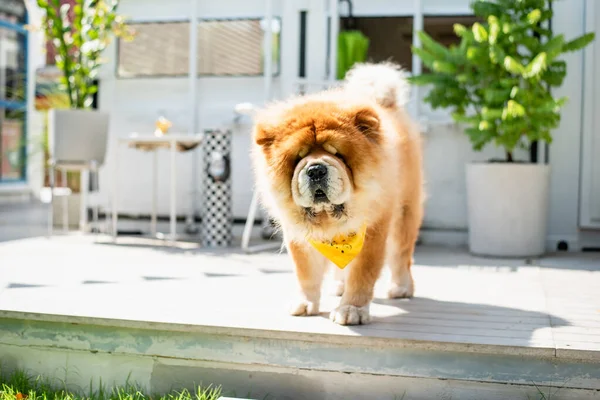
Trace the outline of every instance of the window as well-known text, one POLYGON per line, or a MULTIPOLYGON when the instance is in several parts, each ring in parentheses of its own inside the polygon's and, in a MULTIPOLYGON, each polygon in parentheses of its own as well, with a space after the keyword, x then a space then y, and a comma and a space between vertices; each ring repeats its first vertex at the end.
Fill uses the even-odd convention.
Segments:
MULTIPOLYGON (((197 57, 199 76, 257 76, 263 74, 263 43, 265 22, 258 19, 242 19, 238 20, 203 20, 198 22, 198 50, 197 57)), ((135 77, 186 76, 189 71, 189 22, 167 22, 163 23, 135 23, 130 25, 137 31, 133 42, 119 41, 118 64, 117 76, 127 78, 135 77)), ((280 21, 274 18, 272 27, 273 41, 274 75, 279 73, 279 51, 280 21)))
POLYGON ((152 23, 130 24, 135 32, 135 38, 130 42, 119 40, 118 65, 118 75, 122 77, 167 76, 182 76, 187 74, 189 59, 189 22, 173 22, 171 23, 152 23))
POLYGON ((12 180, 23 180, 25 176, 26 142, 25 138, 26 78, 27 73, 26 62, 26 45, 27 35, 23 25, 26 20, 25 7, 23 1, 11 0, 3 0, 0 4, 0 182, 12 180))
POLYGON ((14 101, 21 102, 24 100, 26 75, 25 60, 25 34, 9 29, 0 27, 0 99, 7 101, 14 101))
POLYGON ((0 20, 9 22, 15 24, 24 24, 26 21, 26 8, 23 0, 2 0, 0 3, 0 20))
MULTIPOLYGON (((413 17, 354 17, 354 28, 360 31, 370 39, 370 43, 367 57, 369 61, 376 62, 389 60, 399 64, 408 71, 412 71, 412 53, 411 48, 413 40, 413 17)), ((438 41, 446 45, 459 43, 459 38, 454 34, 453 25, 459 23, 470 27, 477 19, 473 16, 425 16, 423 23, 424 31, 438 41)), ((346 17, 340 19, 340 32, 349 21, 346 17)))
MULTIPOLYGON (((367 56, 367 60, 373 62, 392 61, 400 65, 405 69, 412 70, 412 60, 411 49, 412 41, 413 21, 413 17, 353 17, 354 29, 361 31, 370 40, 367 56)), ((345 17, 340 19, 340 33, 347 26, 349 19, 345 17)))
POLYGON ((6 181, 24 180, 25 154, 24 132, 25 114, 23 110, 12 110, 4 108, 0 108, 0 130, 1 138, 0 149, 1 153, 0 160, 0 182, 6 181))

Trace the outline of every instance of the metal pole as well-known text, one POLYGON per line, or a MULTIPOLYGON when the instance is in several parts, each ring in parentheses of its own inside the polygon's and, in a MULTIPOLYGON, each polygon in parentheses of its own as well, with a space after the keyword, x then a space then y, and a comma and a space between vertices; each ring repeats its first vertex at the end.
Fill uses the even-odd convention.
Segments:
POLYGON ((118 189, 119 167, 119 141, 117 137, 115 148, 115 158, 113 174, 113 183, 112 218, 112 229, 113 241, 116 241, 118 232, 117 230, 118 216, 118 189))
POLYGON ((152 204, 151 227, 151 233, 153 238, 156 238, 157 232, 157 205, 158 201, 157 197, 158 187, 158 150, 154 148, 153 155, 152 180, 153 180, 152 187, 152 204))
POLYGON ((170 234, 171 244, 175 244, 176 240, 176 192, 177 188, 176 181, 176 140, 171 138, 170 143, 170 209, 170 234))
POLYGON ((264 65, 264 90, 265 102, 269 102, 271 100, 272 92, 273 66, 273 52, 272 45, 273 41, 272 32, 272 21, 273 7, 272 0, 265 0, 265 31, 263 43, 264 65))
POLYGON ((248 250, 250 240, 255 219, 256 219, 256 212, 258 208, 258 195, 256 191, 253 194, 251 201, 249 212, 247 216, 247 220, 243 232, 242 237, 242 241, 241 246, 244 251, 248 250))
MULTIPOLYGON (((417 32, 423 30, 424 22, 422 4, 422 0, 414 0, 413 36, 413 47, 420 47, 421 45, 417 32)), ((420 113, 420 92, 418 86, 414 85, 411 89, 413 93, 415 117, 419 117, 420 113)), ((422 66, 421 59, 417 55, 413 53, 412 60, 412 71, 413 77, 422 74, 422 66)))
MULTIPOLYGON (((69 223, 68 219, 69 215, 68 210, 68 196, 67 191, 68 187, 67 180, 67 170, 63 168, 61 178, 62 176, 62 186, 65 190, 63 197, 62 206, 63 206, 62 210, 63 214, 62 216, 63 224, 63 230, 65 233, 68 232, 68 227, 69 223)), ((85 190, 81 186, 81 191, 85 190)))
POLYGON ((331 20, 330 29, 330 38, 329 70, 329 79, 331 82, 335 82, 337 78, 337 48, 339 29, 339 0, 330 0, 330 22, 331 20))
MULTIPOLYGON (((191 0, 191 5, 190 13, 191 13, 189 45, 189 103, 191 109, 189 113, 189 134, 193 135, 198 133, 198 120, 197 116, 198 104, 197 60, 198 38, 198 0, 191 0)), ((191 186, 192 190, 191 201, 186 223, 186 230, 189 234, 197 232, 195 225, 195 218, 197 202, 198 186, 198 154, 197 150, 192 150, 192 181, 191 186)))
POLYGON ((99 185, 98 164, 95 160, 91 162, 92 167, 90 173, 92 177, 92 183, 91 183, 93 190, 96 194, 96 200, 93 206, 93 225, 92 230, 96 228, 96 233, 100 233, 100 229, 98 221, 99 219, 99 203, 98 199, 99 185))
POLYGON ((88 203, 90 195, 89 184, 90 186, 90 171, 86 169, 80 171, 80 208, 79 223, 79 227, 82 232, 87 233, 89 228, 88 213, 88 203))
MULTIPOLYGON (((264 19, 265 23, 264 29, 263 52, 264 58, 263 62, 264 66, 264 92, 265 104, 270 102, 272 98, 273 63, 273 0, 265 0, 265 15, 264 19)), ((246 229, 248 225, 253 226, 255 216, 258 206, 258 201, 250 203, 252 209, 248 216, 248 217, 252 216, 252 220, 246 222, 246 229)), ((261 228, 263 232, 269 227, 270 223, 268 215, 263 212, 262 215, 262 224, 261 228)), ((256 190, 253 195, 256 201, 259 198, 256 190)), ((247 238, 242 238, 244 242, 247 238)))

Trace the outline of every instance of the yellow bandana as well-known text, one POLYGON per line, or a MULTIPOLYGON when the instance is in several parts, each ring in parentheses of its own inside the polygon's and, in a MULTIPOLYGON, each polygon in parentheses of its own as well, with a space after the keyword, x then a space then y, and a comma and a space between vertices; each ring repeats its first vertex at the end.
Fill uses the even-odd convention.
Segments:
POLYGON ((366 231, 366 225, 363 225, 359 232, 352 232, 347 235, 339 235, 335 237, 330 241, 316 241, 312 239, 309 239, 309 243, 317 250, 341 269, 345 268, 360 252, 363 247, 366 231))

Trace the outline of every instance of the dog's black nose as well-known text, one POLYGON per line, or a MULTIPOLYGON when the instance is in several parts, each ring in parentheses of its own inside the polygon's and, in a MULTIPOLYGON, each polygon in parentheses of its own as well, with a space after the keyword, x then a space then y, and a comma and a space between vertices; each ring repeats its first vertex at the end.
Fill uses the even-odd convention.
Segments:
POLYGON ((328 171, 326 166, 322 164, 315 164, 308 167, 307 172, 308 177, 313 181, 318 181, 323 180, 326 176, 328 171))

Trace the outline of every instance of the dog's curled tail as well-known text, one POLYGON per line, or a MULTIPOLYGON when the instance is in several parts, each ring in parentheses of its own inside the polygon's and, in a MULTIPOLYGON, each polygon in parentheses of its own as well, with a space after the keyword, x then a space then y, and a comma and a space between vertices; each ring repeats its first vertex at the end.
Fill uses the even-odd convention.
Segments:
POLYGON ((382 63, 359 63, 354 65, 347 73, 345 77, 345 89, 355 94, 372 98, 380 105, 387 108, 399 108, 404 106, 409 101, 410 93, 410 86, 406 79, 405 73, 398 65, 388 62, 382 63))

